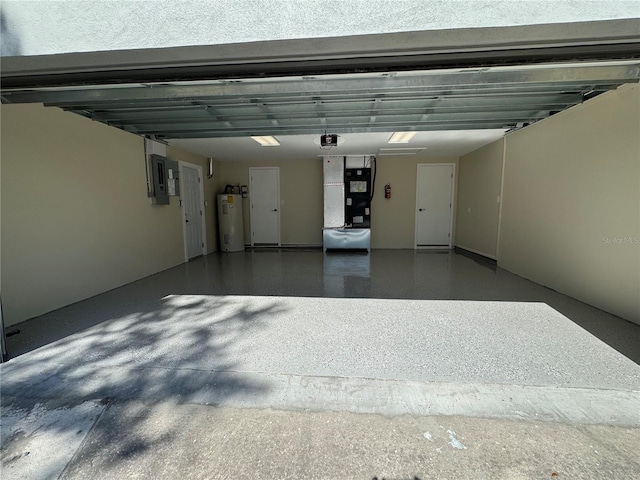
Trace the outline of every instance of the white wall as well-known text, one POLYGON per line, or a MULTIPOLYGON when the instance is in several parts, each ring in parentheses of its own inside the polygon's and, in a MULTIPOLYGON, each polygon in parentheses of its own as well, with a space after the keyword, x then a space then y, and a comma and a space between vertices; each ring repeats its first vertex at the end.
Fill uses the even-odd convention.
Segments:
MULTIPOLYGON (((142 138, 58 109, 33 105, 1 105, 1 196, 1 256, 3 312, 6 326, 13 324, 177 265, 184 261, 181 213, 177 197, 172 197, 170 206, 153 206, 147 195, 144 148, 142 138)), ((203 158, 173 149, 168 155, 174 159, 205 162, 203 158)))
POLYGON ((634 84, 624 86, 507 136, 501 226, 498 249, 498 265, 512 272, 632 321, 640 322, 640 86, 634 84))

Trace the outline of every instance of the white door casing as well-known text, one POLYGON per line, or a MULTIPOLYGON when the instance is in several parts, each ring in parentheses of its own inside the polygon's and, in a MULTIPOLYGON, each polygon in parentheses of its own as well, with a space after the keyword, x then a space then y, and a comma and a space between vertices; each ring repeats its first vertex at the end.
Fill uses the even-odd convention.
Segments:
POLYGON ((416 210, 416 227, 415 242, 416 248, 451 248, 452 240, 454 185, 455 164, 417 164, 416 210))
POLYGON ((185 261, 205 254, 206 234, 204 214, 204 196, 202 180, 202 167, 184 162, 180 162, 180 170, 182 206, 183 232, 185 255, 185 261))
POLYGON ((279 167, 252 167, 249 169, 250 181, 250 201, 251 245, 280 245, 280 199, 279 176, 279 167))

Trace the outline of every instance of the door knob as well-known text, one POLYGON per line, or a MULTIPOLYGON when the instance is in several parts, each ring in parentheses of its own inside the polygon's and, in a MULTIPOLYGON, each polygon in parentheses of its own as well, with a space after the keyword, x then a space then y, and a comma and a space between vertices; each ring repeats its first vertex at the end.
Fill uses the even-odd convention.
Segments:
POLYGON ((271 211, 276 212, 277 212, 277 209, 274 209, 271 211))
POLYGON ((421 208, 420 207, 419 211, 423 211, 427 209, 421 208))

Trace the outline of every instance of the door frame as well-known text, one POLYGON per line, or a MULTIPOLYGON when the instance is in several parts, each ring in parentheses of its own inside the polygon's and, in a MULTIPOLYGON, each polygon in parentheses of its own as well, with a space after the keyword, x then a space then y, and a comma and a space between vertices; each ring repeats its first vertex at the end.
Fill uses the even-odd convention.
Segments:
POLYGON ((183 236, 183 246, 185 262, 189 262, 187 240, 187 235, 185 217, 185 209, 183 196, 186 191, 184 180, 184 167, 192 168, 198 171, 200 180, 198 190, 199 200, 202 210, 201 221, 202 243, 201 254, 206 256, 206 247, 207 243, 206 238, 206 226, 205 215, 206 211, 204 203, 204 194, 203 171, 202 166, 183 161, 179 161, 179 165, 180 201, 181 217, 183 236))
POLYGON ((431 249, 436 250, 442 250, 444 246, 418 246, 418 202, 419 180, 418 169, 422 166, 452 166, 451 190, 450 203, 451 203, 449 225, 449 240, 448 249, 452 249, 454 244, 453 239, 454 234, 453 230, 454 218, 454 211, 456 207, 454 202, 455 198, 456 176, 456 163, 418 163, 416 170, 416 184, 414 232, 414 249, 419 250, 427 250, 431 249))
MULTIPOLYGON (((280 170, 278 166, 271 166, 267 167, 249 167, 249 195, 253 195, 253 178, 252 171, 257 170, 276 170, 278 174, 277 177, 277 203, 278 207, 277 216, 277 235, 278 233, 277 242, 277 246, 281 247, 281 209, 280 186, 280 170)), ((254 236, 253 205, 253 201, 250 197, 251 202, 249 206, 250 214, 250 245, 255 247, 254 236)))

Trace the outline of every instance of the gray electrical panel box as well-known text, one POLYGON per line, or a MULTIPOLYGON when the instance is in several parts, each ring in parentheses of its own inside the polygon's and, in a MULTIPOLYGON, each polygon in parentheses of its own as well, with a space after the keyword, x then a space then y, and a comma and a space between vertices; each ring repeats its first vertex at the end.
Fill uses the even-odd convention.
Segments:
POLYGON ((169 196, 180 196, 179 185, 179 166, 177 161, 169 160, 159 155, 151 154, 150 159, 153 184, 152 196, 156 205, 167 205, 170 203, 169 196))
POLYGON ((161 156, 152 154, 150 156, 152 180, 153 182, 153 197, 155 200, 155 204, 160 205, 169 205, 169 199, 166 165, 166 158, 161 156))

